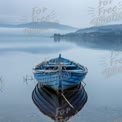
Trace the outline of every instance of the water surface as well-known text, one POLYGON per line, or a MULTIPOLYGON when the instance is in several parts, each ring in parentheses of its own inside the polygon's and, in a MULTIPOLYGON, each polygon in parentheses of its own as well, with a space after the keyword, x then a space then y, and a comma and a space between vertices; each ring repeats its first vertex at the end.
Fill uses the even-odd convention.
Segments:
POLYGON ((70 59, 83 65, 88 68, 88 74, 84 80, 86 84, 85 88, 88 95, 88 100, 82 111, 75 116, 70 119, 69 122, 75 122, 73 121, 82 122, 122 122, 122 98, 121 94, 122 86, 122 65, 121 61, 122 57, 122 53, 121 50, 117 51, 111 49, 111 48, 107 49, 102 45, 97 46, 98 48, 89 45, 89 46, 77 43, 77 40, 61 40, 57 42, 52 38, 40 36, 30 36, 32 37, 24 36, 7 36, 3 35, 5 36, 0 36, 0 109, 0 122, 41 122, 39 121, 46 122, 54 122, 52 120, 41 113, 34 104, 32 100, 32 92, 35 87, 37 83, 33 80, 25 80, 26 76, 30 79, 33 77, 32 70, 33 67, 44 60, 48 60, 48 59, 57 57, 61 53, 63 57, 70 59))

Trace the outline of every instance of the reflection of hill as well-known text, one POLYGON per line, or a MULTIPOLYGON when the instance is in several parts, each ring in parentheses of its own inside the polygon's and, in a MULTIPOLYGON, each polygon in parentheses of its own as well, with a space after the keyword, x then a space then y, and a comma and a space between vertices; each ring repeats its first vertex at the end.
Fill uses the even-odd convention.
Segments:
POLYGON ((0 92, 4 91, 3 90, 3 82, 4 82, 2 78, 2 76, 0 76, 0 92))
POLYGON ((97 49, 106 50, 111 50, 115 49, 118 50, 122 50, 122 45, 121 47, 122 43, 122 37, 112 36, 97 36, 99 35, 95 36, 83 36, 80 34, 71 34, 73 35, 68 35, 60 36, 60 39, 59 37, 57 38, 54 37, 54 40, 59 42, 60 41, 68 41, 74 43, 75 43, 79 46, 87 48, 97 49))
POLYGON ((71 118, 69 117, 71 117, 77 114, 83 107, 87 101, 87 93, 85 91, 84 87, 82 85, 78 85, 71 89, 69 89, 62 94, 58 94, 52 90, 48 88, 44 87, 41 87, 41 84, 37 84, 32 94, 32 98, 35 104, 39 109, 42 113, 48 116, 57 122, 65 122, 71 118))
POLYGON ((54 46, 56 47, 42 46, 33 46, 29 47, 12 47, 0 48, 0 53, 16 52, 18 52, 30 53, 35 54, 48 54, 50 52, 51 53, 55 53, 55 51, 59 52, 63 50, 67 50, 67 47, 61 48, 62 47, 58 47, 54 46))
POLYGON ((67 45, 63 46, 63 44, 59 45, 55 43, 54 43, 53 39, 49 38, 39 37, 18 37, 20 38, 16 37, 0 37, 0 54, 7 54, 8 52, 11 53, 16 52, 23 53, 38 54, 50 54, 48 53, 52 54, 56 52, 60 52, 59 53, 63 50, 67 50, 71 47, 67 45))
POLYGON ((93 27, 84 29, 81 29, 73 33, 69 33, 64 35, 56 34, 54 34, 54 40, 59 42, 62 39, 66 41, 73 42, 80 46, 85 47, 99 49, 111 50, 114 49, 122 50, 122 46, 121 48, 122 42, 122 24, 120 25, 110 25, 97 27, 93 27))

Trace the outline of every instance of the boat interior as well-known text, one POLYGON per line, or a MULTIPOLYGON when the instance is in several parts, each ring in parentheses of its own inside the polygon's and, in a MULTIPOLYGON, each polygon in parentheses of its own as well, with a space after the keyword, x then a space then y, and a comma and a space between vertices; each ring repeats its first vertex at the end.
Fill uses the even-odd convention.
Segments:
POLYGON ((57 65, 53 64, 55 65, 51 65, 47 63, 48 64, 43 64, 35 68, 35 70, 60 70, 58 69, 65 70, 83 70, 83 68, 78 65, 73 64, 69 65, 63 65, 65 64, 61 65, 63 64, 59 65, 55 64, 57 65))
POLYGON ((44 62, 43 62, 39 64, 35 67, 35 70, 84 70, 83 66, 80 65, 75 63, 75 62, 62 58, 55 58, 57 59, 52 59, 48 61, 44 62))

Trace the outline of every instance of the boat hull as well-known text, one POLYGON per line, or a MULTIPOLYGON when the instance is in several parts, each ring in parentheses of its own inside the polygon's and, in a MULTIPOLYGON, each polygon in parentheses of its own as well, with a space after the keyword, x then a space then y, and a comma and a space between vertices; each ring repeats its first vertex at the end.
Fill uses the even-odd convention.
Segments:
POLYGON ((66 71, 58 71, 56 72, 45 72, 47 73, 43 72, 35 72, 34 75, 35 79, 44 86, 50 87, 51 88, 55 90, 56 91, 63 91, 74 86, 79 84, 85 77, 87 73, 83 72, 85 73, 74 72, 66 71))

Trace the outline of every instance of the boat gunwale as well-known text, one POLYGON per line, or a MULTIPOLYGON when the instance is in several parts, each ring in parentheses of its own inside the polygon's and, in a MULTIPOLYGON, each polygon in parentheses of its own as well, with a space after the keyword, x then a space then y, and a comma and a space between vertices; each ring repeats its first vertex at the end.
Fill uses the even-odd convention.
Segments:
MULTIPOLYGON (((63 58, 63 59, 68 60, 68 61, 73 63, 78 67, 83 70, 58 70, 60 69, 52 70, 36 70, 36 68, 38 68, 43 65, 46 64, 52 60, 55 60, 55 58, 53 59, 48 60, 50 61, 45 61, 44 63, 44 61, 41 63, 40 63, 33 68, 32 69, 33 73, 52 73, 50 72, 54 73, 60 71, 66 71, 71 73, 75 73, 82 74, 80 73, 84 74, 82 73, 88 73, 88 71, 87 67, 84 66, 78 63, 75 63, 75 62, 68 59, 63 58), (77 72, 78 71, 80 72, 77 72)), ((66 63, 66 65, 67 65, 67 64, 66 63)), ((49 64, 49 66, 50 66, 50 65, 49 64)), ((54 66, 55 66, 55 65, 54 64, 54 66)))
POLYGON ((84 70, 57 70, 59 69, 55 70, 37 70, 34 68, 32 69, 33 73, 51 73, 52 72, 53 73, 61 71, 64 71, 72 73, 77 73, 82 74, 80 73, 84 74, 82 73, 87 73, 88 71, 87 67, 83 66, 78 64, 79 67, 83 69, 84 70), (79 71, 79 72, 78 73, 78 71, 79 71))

